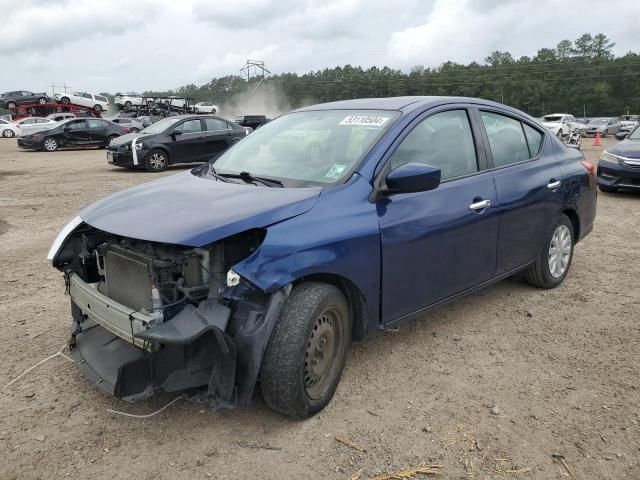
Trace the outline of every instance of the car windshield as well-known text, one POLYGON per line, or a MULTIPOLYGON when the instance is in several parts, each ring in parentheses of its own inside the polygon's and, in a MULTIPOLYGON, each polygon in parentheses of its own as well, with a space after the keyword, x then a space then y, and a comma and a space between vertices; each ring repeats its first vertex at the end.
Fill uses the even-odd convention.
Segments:
POLYGON ((285 115, 261 127, 219 157, 213 165, 217 173, 232 173, 249 172, 254 176, 264 176, 282 180, 285 185, 305 185, 330 184, 339 182, 349 175, 363 157, 400 114, 392 111, 354 110, 325 110, 296 112, 285 115))
POLYGON ((562 116, 554 115, 543 116, 543 121, 549 123, 557 123, 561 121, 563 117, 562 116))
POLYGON ((181 117, 171 117, 169 118, 165 118, 147 127, 141 131, 141 133, 148 134, 157 134, 162 132, 182 119, 181 117))
POLYGON ((600 118, 596 119, 592 119, 589 123, 589 125, 605 125, 608 123, 609 119, 605 118, 600 118))
POLYGON ((628 136, 628 139, 633 140, 640 140, 640 127, 636 127, 628 136))

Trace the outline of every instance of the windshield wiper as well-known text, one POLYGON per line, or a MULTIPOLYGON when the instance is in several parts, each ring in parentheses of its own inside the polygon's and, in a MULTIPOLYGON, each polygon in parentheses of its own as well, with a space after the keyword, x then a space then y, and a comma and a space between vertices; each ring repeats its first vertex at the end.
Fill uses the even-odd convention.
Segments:
POLYGON ((240 179, 248 183, 258 182, 266 186, 273 187, 275 186, 280 187, 284 187, 284 185, 281 181, 253 175, 249 172, 243 171, 238 174, 228 173, 220 173, 218 174, 214 173, 214 175, 226 178, 235 178, 240 179))

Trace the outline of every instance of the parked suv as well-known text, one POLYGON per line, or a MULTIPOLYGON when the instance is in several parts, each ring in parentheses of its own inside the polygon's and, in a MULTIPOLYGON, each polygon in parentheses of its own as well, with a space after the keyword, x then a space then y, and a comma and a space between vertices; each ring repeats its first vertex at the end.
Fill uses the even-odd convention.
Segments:
POLYGON ((55 93, 54 98, 62 104, 67 105, 71 104, 89 108, 91 108, 96 112, 100 113, 109 109, 109 101, 105 96, 97 95, 85 92, 74 92, 72 93, 55 93))
POLYGON ((6 108, 10 110, 14 110, 19 105, 35 103, 46 105, 49 101, 49 97, 45 92, 35 93, 28 91, 13 91, 0 94, 0 107, 6 108))
POLYGON ((130 109, 135 106, 142 106, 147 104, 147 101, 153 102, 153 98, 147 98, 142 95, 138 93, 132 92, 127 93, 116 93, 114 100, 115 105, 120 108, 130 109))
POLYGON ((258 378, 267 406, 298 419, 318 413, 331 400, 344 369, 351 343, 421 317, 426 312, 522 271, 531 285, 548 289, 561 285, 570 271, 575 245, 592 230, 596 209, 594 166, 526 114, 500 104, 479 99, 434 97, 404 97, 351 100, 307 107, 282 116, 259 129, 206 165, 110 195, 84 209, 60 231, 47 256, 65 277, 60 289, 71 297, 71 355, 93 386, 133 402, 161 392, 188 391, 189 398, 215 406, 248 405, 258 378), (301 156, 300 144, 319 143, 320 155, 301 156))

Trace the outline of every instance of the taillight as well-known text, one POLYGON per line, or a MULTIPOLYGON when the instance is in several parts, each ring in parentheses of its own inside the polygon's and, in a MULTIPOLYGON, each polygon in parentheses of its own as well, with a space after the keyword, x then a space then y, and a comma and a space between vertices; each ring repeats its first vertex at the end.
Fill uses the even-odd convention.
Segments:
POLYGON ((124 133, 128 133, 129 132, 129 128, 125 127, 123 127, 123 129, 124 133))
POLYGON ((596 168, 594 165, 589 162, 585 160, 581 160, 580 162, 587 171, 592 174, 595 174, 596 168))

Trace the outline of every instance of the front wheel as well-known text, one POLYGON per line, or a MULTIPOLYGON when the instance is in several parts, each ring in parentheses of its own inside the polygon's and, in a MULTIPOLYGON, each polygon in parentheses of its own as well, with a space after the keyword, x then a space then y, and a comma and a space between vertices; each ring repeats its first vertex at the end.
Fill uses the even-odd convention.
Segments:
POLYGON ((166 170, 168 163, 168 158, 167 154, 163 151, 159 149, 154 149, 146 156, 145 161, 145 166, 148 172, 160 172, 166 170))
POLYGON ((39 97, 41 98, 38 98, 38 103, 41 105, 43 105, 47 103, 47 99, 43 97, 39 97))
POLYGON ((533 263, 526 272, 526 278, 529 283, 540 288, 553 288, 561 284, 567 275, 571 265, 574 243, 574 233, 573 226, 569 218, 565 215, 561 213, 552 227, 546 237, 545 243, 533 263))
POLYGON ((6 129, 2 132, 2 136, 6 138, 11 138, 16 134, 10 129, 6 129))
POLYGON ((16 103, 12 101, 11 101, 6 104, 7 105, 7 109, 11 110, 15 110, 16 106, 16 103))
POLYGON ((126 101, 124 105, 126 109, 130 109, 132 106, 132 102, 130 101, 126 101))
POLYGON ((261 366, 260 378, 262 394, 268 406, 285 415, 297 418, 309 417, 323 409, 333 397, 344 368, 351 342, 351 319, 347 302, 340 290, 331 285, 315 282, 305 282, 295 287, 285 302, 266 349, 261 366))
POLYGON ((53 152, 57 150, 59 146, 55 138, 51 137, 47 137, 43 142, 43 148, 44 150, 49 152, 53 152))
POLYGON ((70 103, 70 99, 67 97, 62 97, 61 99, 61 103, 64 105, 69 105, 70 103))
POLYGON ((135 127, 132 128, 128 131, 131 133, 138 133, 139 131, 139 129, 135 127))
POLYGON ((93 110, 97 113, 101 113, 103 110, 101 106, 97 104, 95 106, 94 104, 93 110))

